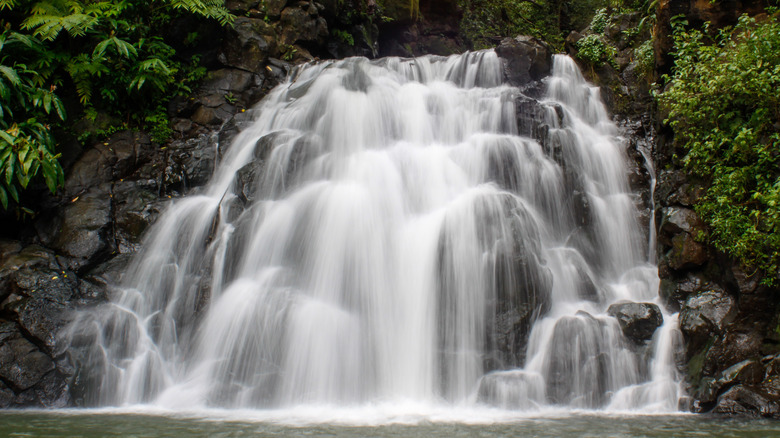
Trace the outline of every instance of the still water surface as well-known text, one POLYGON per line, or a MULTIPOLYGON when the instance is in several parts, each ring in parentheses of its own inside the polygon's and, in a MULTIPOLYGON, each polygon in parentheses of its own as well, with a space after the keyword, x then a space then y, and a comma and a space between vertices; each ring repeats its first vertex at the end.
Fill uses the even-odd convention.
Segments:
POLYGON ((647 416, 575 414, 560 414, 531 418, 490 417, 477 415, 472 421, 463 417, 461 421, 433 416, 409 416, 386 419, 380 424, 371 424, 374 420, 368 416, 362 420, 348 417, 346 421, 326 422, 305 417, 295 420, 293 416, 240 412, 218 412, 207 414, 165 414, 140 411, 136 412, 67 410, 63 411, 12 411, 0 412, 0 437, 245 437, 297 436, 310 437, 503 437, 507 436, 556 437, 780 437, 780 422, 768 420, 725 419, 691 415, 647 416))

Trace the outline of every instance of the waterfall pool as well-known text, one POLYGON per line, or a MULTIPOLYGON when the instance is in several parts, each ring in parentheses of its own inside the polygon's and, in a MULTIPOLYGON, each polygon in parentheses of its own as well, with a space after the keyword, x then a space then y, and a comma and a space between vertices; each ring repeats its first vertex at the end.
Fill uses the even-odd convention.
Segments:
POLYGON ((674 415, 631 415, 552 411, 525 417, 515 412, 493 410, 460 412, 453 410, 437 412, 394 414, 377 410, 373 412, 362 408, 354 411, 340 409, 340 419, 326 417, 338 413, 324 408, 318 412, 266 411, 237 411, 171 412, 144 410, 67 410, 45 411, 0 411, 0 436, 9 437, 212 437, 254 437, 277 436, 338 437, 494 437, 517 436, 550 437, 686 437, 696 436, 717 437, 762 437, 780 436, 780 422, 767 420, 730 419, 688 414, 674 415))

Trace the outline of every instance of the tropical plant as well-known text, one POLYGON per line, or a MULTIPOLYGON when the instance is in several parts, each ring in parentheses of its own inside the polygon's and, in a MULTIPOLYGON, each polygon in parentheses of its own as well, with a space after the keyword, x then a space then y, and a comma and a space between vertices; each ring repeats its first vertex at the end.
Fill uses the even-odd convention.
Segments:
POLYGON ((667 120, 674 130, 675 142, 687 152, 682 161, 685 169, 707 183, 707 194, 696 204, 696 210, 709 225, 711 232, 708 238, 715 247, 737 258, 747 266, 767 272, 764 283, 776 284, 780 263, 780 136, 780 25, 774 16, 760 21, 743 15, 735 28, 712 32, 706 25, 703 30, 687 29, 687 22, 679 18, 673 22, 675 63, 667 90, 658 96, 660 105, 670 114, 667 120))
POLYGON ((33 37, 15 32, 7 28, 0 35, 0 204, 6 210, 9 205, 9 198, 19 203, 21 190, 25 189, 33 178, 41 171, 47 186, 53 193, 63 181, 63 172, 57 160, 58 156, 54 154, 55 144, 48 121, 53 117, 65 120, 65 108, 55 93, 56 86, 45 87, 45 78, 36 72, 36 62, 45 57, 37 56, 43 49, 39 41, 33 37))
MULTIPOLYGON (((155 0, 148 2, 137 0, 0 0, 0 9, 7 21, 0 22, 4 28, 0 50, 2 61, 0 73, 0 127, 3 131, 0 143, 0 202, 6 208, 9 196, 18 202, 19 192, 41 168, 48 187, 53 191, 62 183, 62 171, 56 160, 51 125, 64 120, 64 106, 56 94, 57 87, 73 89, 85 117, 106 113, 128 125, 141 126, 151 131, 156 141, 165 142, 171 133, 164 107, 173 96, 188 93, 192 84, 204 75, 205 69, 198 64, 198 59, 181 59, 162 36, 166 27, 177 15, 190 14, 227 25, 234 19, 221 0, 155 0)), ((82 132, 78 138, 90 138, 82 132)))
POLYGON ((595 34, 591 34, 578 41, 576 45, 577 51, 577 57, 597 67, 602 65, 606 62, 612 62, 617 51, 612 45, 608 43, 602 35, 595 34))

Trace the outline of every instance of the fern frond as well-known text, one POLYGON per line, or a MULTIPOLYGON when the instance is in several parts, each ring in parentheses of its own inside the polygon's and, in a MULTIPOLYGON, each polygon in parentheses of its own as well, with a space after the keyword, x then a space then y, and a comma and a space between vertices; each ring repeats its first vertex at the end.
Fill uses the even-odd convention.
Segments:
POLYGON ((9 9, 9 10, 13 9, 16 5, 16 0, 0 0, 0 10, 9 9))
POLYGON ((45 40, 54 40, 63 29, 73 36, 83 36, 99 22, 101 14, 100 8, 95 8, 93 3, 86 7, 79 1, 48 1, 39 2, 32 6, 29 17, 23 21, 22 28, 32 30, 34 35, 38 36, 45 40))
POLYGON ((12 85, 17 86, 21 85, 21 79, 15 69, 11 67, 4 65, 0 65, 0 74, 6 78, 12 85))
POLYGON ((92 55, 93 59, 102 57, 109 46, 110 47, 114 47, 116 53, 125 58, 131 59, 137 56, 137 50, 133 45, 114 36, 104 40, 97 45, 93 51, 92 55))

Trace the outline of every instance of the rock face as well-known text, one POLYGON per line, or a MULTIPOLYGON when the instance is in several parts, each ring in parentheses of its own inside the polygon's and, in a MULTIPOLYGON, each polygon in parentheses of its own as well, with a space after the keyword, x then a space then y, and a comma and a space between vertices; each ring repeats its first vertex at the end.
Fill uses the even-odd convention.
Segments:
POLYGON ((617 319, 621 329, 625 336, 636 343, 640 344, 650 340, 658 327, 662 325, 663 321, 663 317, 661 312, 657 305, 650 303, 617 303, 609 306, 607 313, 617 319))
POLYGON ((72 371, 67 362, 59 332, 69 320, 70 313, 84 297, 79 289, 80 282, 74 273, 62 267, 53 253, 36 245, 25 247, 13 242, 3 242, 2 246, 6 248, 0 259, 0 279, 2 298, 0 305, 3 316, 0 320, 0 380, 4 385, 0 394, 0 407, 42 406, 47 407, 66 407, 70 401, 67 385, 67 378, 72 371))
POLYGON ((461 34, 459 24, 462 17, 462 12, 455 0, 434 0, 423 2, 419 2, 420 16, 414 19, 409 7, 410 1, 388 0, 383 3, 384 10, 382 15, 393 19, 389 22, 380 24, 378 39, 378 56, 391 56, 412 57, 428 54, 445 56, 457 53, 461 53, 469 49, 461 34))
MULTIPOLYGON (((780 336, 777 331, 779 308, 777 298, 780 289, 762 284, 762 275, 708 246, 708 229, 695 210, 696 204, 706 191, 706 182, 685 174, 679 159, 687 153, 675 146, 673 129, 658 123, 654 157, 658 170, 656 192, 656 223, 658 227, 658 261, 661 280, 661 295, 670 309, 680 309, 679 321, 686 343, 685 368, 694 411, 723 414, 779 417, 780 390, 777 386, 777 355, 780 350, 780 336)), ((656 75, 668 73, 672 62, 669 52, 672 46, 670 18, 682 14, 692 26, 699 26, 706 21, 711 22, 711 31, 733 24, 742 13, 754 14, 764 11, 767 2, 667 0, 659 2, 655 34, 656 75)))
POLYGON ((504 38, 496 49, 496 53, 503 61, 505 82, 515 86, 525 85, 530 82, 539 80, 550 73, 552 62, 552 51, 546 44, 536 38, 524 36, 519 36, 515 38, 504 38))

